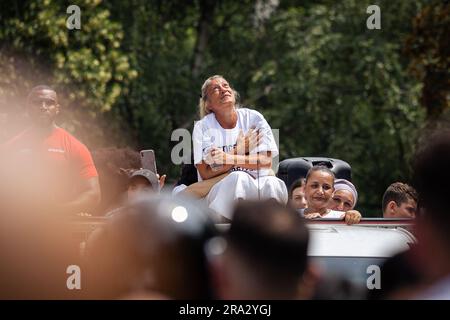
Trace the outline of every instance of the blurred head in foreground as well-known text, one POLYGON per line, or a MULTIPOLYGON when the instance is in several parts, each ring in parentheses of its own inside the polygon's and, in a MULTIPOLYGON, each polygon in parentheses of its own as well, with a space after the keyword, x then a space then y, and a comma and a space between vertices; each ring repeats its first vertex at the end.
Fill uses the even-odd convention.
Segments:
POLYGON ((381 275, 382 273, 380 288, 376 290, 369 290, 368 299, 379 300, 383 299, 392 300, 407 299, 416 295, 422 288, 424 284, 423 278, 414 260, 416 247, 415 245, 406 251, 400 252, 386 260, 381 267, 381 275))
POLYGON ((448 167, 450 160, 450 129, 441 129, 432 134, 428 134, 416 152, 413 165, 413 185, 419 195, 417 221, 416 225, 418 242, 418 248, 420 255, 419 261, 423 264, 420 268, 425 274, 428 280, 434 282, 434 286, 421 297, 425 299, 450 299, 450 218, 448 200, 450 196, 450 171, 448 167))
POLYGON ((297 299, 298 287, 301 279, 306 268, 309 234, 303 218, 292 208, 270 200, 257 202, 251 201, 242 201, 237 204, 231 226, 224 239, 216 238, 210 241, 207 246, 207 250, 210 254, 215 283, 217 297, 223 299, 297 299))
POLYGON ((80 298, 80 290, 69 290, 66 284, 67 279, 70 275, 65 272, 70 265, 80 265, 79 252, 79 244, 74 237, 67 217, 50 210, 45 195, 45 191, 41 191, 39 198, 35 188, 24 188, 22 184, 18 184, 12 175, 11 168, 1 166, 0 171, 0 230, 0 299, 61 299, 80 298), (21 199, 16 198, 19 193, 21 199))
POLYGON ((205 241, 214 234, 214 226, 208 215, 207 211, 189 199, 180 197, 173 199, 165 195, 136 199, 120 214, 116 215, 88 241, 86 254, 87 272, 86 288, 89 298, 111 299, 131 297, 144 298, 195 299, 210 298, 210 292, 205 254, 203 249, 205 241))

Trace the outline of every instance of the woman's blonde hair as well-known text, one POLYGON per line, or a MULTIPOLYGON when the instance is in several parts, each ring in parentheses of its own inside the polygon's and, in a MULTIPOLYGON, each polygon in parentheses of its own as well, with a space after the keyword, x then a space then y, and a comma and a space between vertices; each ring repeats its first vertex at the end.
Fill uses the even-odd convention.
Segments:
MULTIPOLYGON (((203 84, 201 90, 201 96, 200 98, 198 107, 200 119, 201 119, 208 114, 212 112, 208 107, 207 109, 207 91, 212 81, 216 79, 220 79, 227 80, 221 75, 214 75, 206 79, 206 80, 203 84)), ((239 109, 239 93, 231 87, 233 91, 235 98, 235 107, 239 109)))

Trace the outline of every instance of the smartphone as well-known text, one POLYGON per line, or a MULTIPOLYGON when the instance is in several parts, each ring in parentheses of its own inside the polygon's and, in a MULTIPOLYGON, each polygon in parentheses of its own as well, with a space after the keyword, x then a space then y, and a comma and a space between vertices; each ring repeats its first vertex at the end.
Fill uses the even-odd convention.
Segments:
POLYGON ((157 174, 157 170, 156 163, 155 154, 154 150, 142 150, 140 151, 141 161, 141 167, 149 170, 156 174, 157 174))

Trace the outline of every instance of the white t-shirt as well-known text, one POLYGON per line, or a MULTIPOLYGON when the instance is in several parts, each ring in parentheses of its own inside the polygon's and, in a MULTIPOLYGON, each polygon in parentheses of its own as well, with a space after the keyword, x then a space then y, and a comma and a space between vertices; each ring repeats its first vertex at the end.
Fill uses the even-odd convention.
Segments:
MULTIPOLYGON (((236 144, 237 138, 241 129, 244 135, 252 128, 260 129, 262 133, 262 140, 259 146, 250 151, 250 154, 255 154, 259 152, 265 152, 270 151, 272 158, 278 156, 278 149, 271 129, 269 125, 262 114, 254 110, 246 108, 236 108, 238 116, 236 126, 232 129, 224 129, 219 123, 213 113, 207 114, 202 120, 196 122, 193 131, 194 165, 199 164, 204 158, 205 153, 212 147, 220 148, 227 153, 231 151, 236 144)), ((232 171, 244 171, 256 178, 257 174, 256 170, 251 170, 239 167, 235 167, 232 171)), ((269 174, 270 169, 259 169, 259 176, 265 176, 269 174)), ((201 177, 198 174, 200 182, 201 177)))

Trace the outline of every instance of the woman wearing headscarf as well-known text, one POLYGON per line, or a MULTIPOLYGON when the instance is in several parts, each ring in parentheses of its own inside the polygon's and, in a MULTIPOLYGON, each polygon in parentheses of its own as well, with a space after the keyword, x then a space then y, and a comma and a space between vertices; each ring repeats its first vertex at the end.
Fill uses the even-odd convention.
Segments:
POLYGON ((345 179, 336 179, 334 183, 334 191, 331 200, 328 205, 329 209, 337 211, 346 212, 346 217, 349 224, 358 223, 361 218, 360 212, 354 209, 356 205, 358 198, 358 194, 355 186, 349 181, 345 179))

